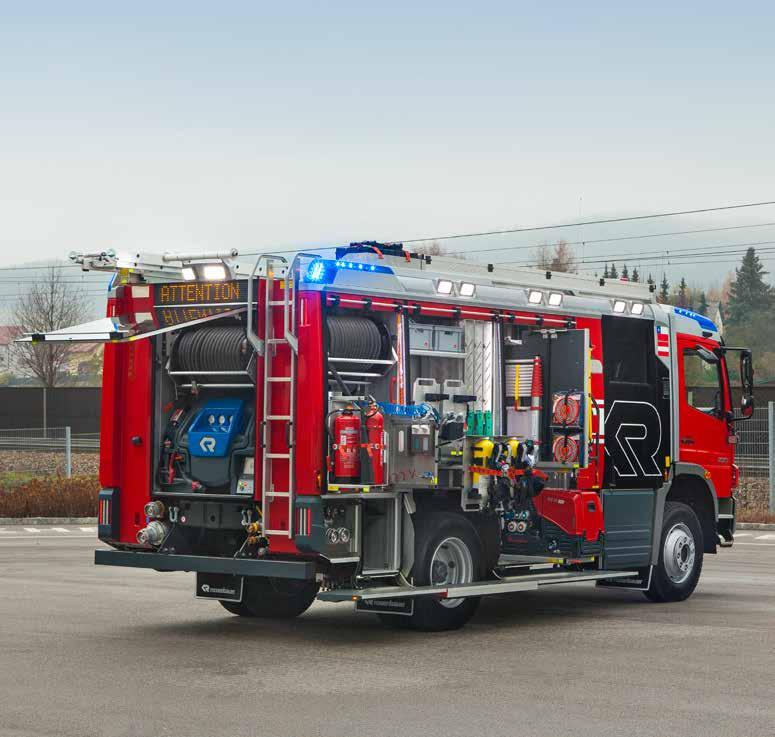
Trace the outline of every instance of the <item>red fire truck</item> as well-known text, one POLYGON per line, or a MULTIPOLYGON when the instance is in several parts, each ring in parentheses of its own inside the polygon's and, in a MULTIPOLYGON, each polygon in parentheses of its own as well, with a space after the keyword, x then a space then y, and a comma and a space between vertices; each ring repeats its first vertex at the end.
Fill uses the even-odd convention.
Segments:
POLYGON ((753 374, 750 351, 726 346, 713 321, 684 309, 658 304, 649 285, 410 254, 400 245, 365 242, 314 253, 260 256, 249 274, 240 275, 237 251, 206 254, 72 254, 84 269, 113 271, 106 319, 29 339, 35 341, 104 341, 105 347, 102 409, 99 514, 97 564, 196 573, 196 596, 215 600, 233 614, 250 617, 293 617, 305 611, 313 601, 350 602, 395 627, 435 630, 459 627, 472 616, 482 596, 581 581, 640 590, 653 602, 686 600, 698 583, 704 555, 732 544, 735 527, 735 422, 751 415, 753 374), (733 411, 727 357, 738 353, 744 398, 738 415, 733 411), (712 400, 699 396, 696 385, 711 386, 712 400))

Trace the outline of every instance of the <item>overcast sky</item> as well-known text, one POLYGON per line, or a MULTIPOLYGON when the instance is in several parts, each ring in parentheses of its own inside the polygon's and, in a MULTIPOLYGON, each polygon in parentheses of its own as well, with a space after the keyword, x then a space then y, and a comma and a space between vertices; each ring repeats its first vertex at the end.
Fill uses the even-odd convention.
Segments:
MULTIPOLYGON (((365 239, 400 239, 775 199, 774 3, 600 2, 247 2, 0 2, 0 266, 62 256, 72 249, 288 248, 365 239)), ((456 242, 469 250, 565 236, 574 239, 775 221, 775 206, 724 214, 497 239, 456 242)), ((637 249, 775 240, 775 227, 586 249, 586 254, 631 254, 637 249)), ((716 278, 733 263, 689 267, 693 279, 716 278)))

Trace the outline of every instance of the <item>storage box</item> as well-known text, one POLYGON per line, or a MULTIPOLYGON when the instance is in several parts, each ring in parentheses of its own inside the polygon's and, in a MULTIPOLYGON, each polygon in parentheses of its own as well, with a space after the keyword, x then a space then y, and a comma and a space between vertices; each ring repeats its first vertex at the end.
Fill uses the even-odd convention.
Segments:
POLYGON ((433 330, 433 349, 438 351, 455 352, 462 352, 463 348, 463 332, 462 328, 454 326, 440 326, 436 325, 433 330))
POLYGON ((433 326, 418 324, 410 321, 409 325, 410 341, 410 350, 433 350, 434 335, 433 326))

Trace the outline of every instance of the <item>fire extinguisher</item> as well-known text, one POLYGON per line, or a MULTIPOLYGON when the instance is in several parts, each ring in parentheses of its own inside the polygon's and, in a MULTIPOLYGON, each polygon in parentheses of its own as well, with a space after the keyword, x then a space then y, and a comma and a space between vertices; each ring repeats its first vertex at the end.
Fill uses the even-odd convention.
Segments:
POLYGON ((354 483, 360 479, 360 440, 361 422, 360 417, 355 414, 352 406, 349 405, 343 409, 334 420, 333 434, 334 442, 333 446, 334 452, 334 475, 337 481, 345 483, 354 483))
POLYGON ((384 484, 384 460, 383 456, 384 440, 384 418, 377 405, 372 405, 367 411, 366 418, 367 440, 367 453, 369 457, 372 471, 372 476, 371 483, 378 485, 384 484))

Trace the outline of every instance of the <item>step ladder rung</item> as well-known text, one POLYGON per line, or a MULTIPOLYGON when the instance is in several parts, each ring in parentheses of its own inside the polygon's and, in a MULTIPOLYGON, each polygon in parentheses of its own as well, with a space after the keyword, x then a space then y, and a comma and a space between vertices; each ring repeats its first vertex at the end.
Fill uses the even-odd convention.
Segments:
POLYGON ((295 293, 293 282, 286 279, 288 270, 267 276, 262 304, 266 307, 264 317, 264 345, 270 348, 264 353, 263 398, 264 415, 261 422, 263 457, 262 462, 263 474, 261 488, 263 507, 264 534, 290 538, 292 536, 295 487, 293 460, 295 456, 294 441, 291 432, 285 442, 273 442, 272 437, 278 423, 286 422, 288 431, 292 429, 297 410, 295 392, 298 378, 296 364, 298 345, 293 331, 296 326, 295 293), (272 472, 285 473, 286 467, 288 471, 288 480, 280 483, 286 490, 273 491, 272 472), (287 523, 276 521, 286 529, 277 529, 270 520, 270 512, 282 514, 283 507, 287 507, 287 523), (278 367, 277 375, 273 375, 273 361, 278 359, 285 360, 287 350, 290 367, 278 367), (280 346, 272 351, 271 346, 280 346), (277 324, 281 317, 282 325, 277 324))

